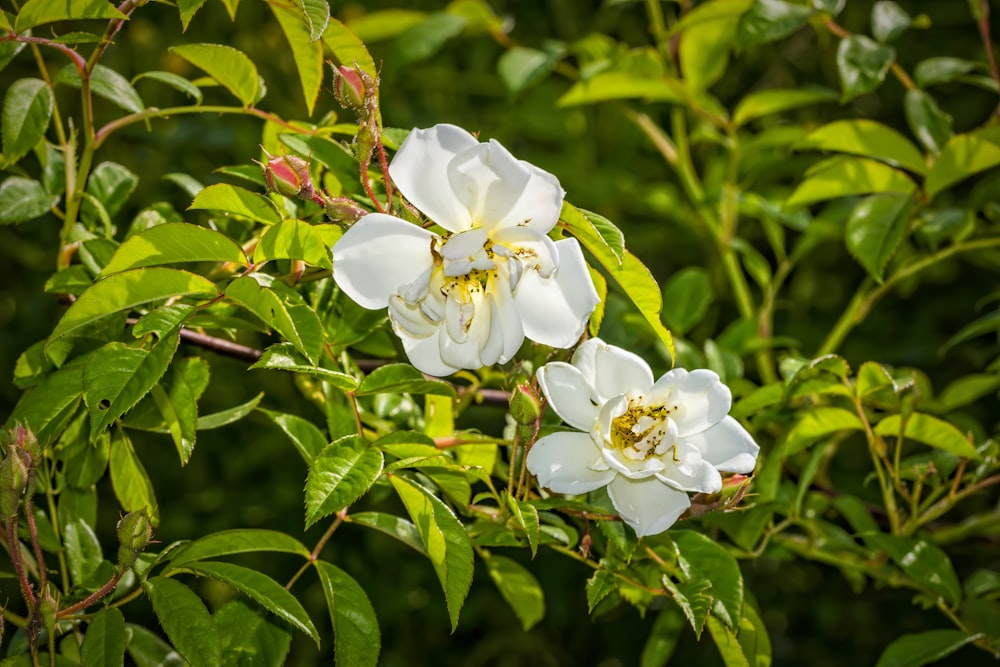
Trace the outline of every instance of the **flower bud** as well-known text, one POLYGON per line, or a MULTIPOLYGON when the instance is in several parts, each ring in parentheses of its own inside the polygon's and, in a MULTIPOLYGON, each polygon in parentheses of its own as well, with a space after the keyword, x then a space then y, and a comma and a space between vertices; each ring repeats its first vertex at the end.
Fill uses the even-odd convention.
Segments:
POLYGON ((39 465, 41 458, 41 447, 39 442, 33 431, 19 424, 14 428, 14 437, 15 441, 29 456, 29 463, 33 468, 39 465))
POLYGON ((22 452, 12 446, 8 450, 8 454, 0 465, 0 518, 6 521, 16 515, 22 497, 28 485, 29 477, 29 469, 24 459, 26 458, 22 452))
POLYGON ((150 543, 152 536, 152 526, 148 516, 144 510, 129 512, 119 521, 116 528, 120 545, 118 553, 118 567, 122 569, 132 567, 139 553, 150 543))
POLYGON ((269 190, 290 198, 312 199, 315 192, 309 172, 309 162, 299 157, 291 155, 270 156, 267 163, 262 165, 266 185, 269 190))
POLYGON ((50 638, 55 636, 56 629, 58 605, 47 586, 39 598, 30 623, 36 634, 36 640, 39 638, 38 631, 44 629, 50 638))
POLYGON ((354 223, 369 212, 363 208, 351 199, 347 197, 328 197, 325 204, 326 215, 332 222, 341 223, 354 223))
POLYGON ((337 100, 343 107, 358 111, 364 108, 368 89, 365 79, 371 79, 364 72, 359 69, 345 66, 333 67, 334 79, 334 93, 337 100))
POLYGON ((538 419, 541 413, 541 408, 540 401, 536 392, 532 389, 530 385, 523 384, 515 387, 511 394, 509 401, 511 415, 518 424, 534 424, 538 419))

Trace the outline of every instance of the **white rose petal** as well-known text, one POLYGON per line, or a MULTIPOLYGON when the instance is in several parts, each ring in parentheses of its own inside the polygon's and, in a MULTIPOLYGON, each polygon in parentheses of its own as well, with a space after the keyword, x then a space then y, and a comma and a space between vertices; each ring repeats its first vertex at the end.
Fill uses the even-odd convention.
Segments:
POLYGON ((607 475, 607 491, 617 511, 640 537, 666 531, 690 506, 689 493, 717 494, 723 488, 722 472, 752 473, 760 447, 739 423, 727 415, 732 394, 713 371, 673 369, 654 383, 650 369, 640 357, 595 338, 580 345, 569 364, 554 361, 541 367, 535 375, 550 405, 563 420, 581 432, 542 436, 528 454, 527 469, 537 476, 540 485, 560 493, 582 493, 584 488, 592 490, 599 471, 607 475), (600 462, 584 465, 595 450, 599 452, 600 462), (586 449, 578 445, 586 440, 592 444, 586 449))
POLYGON ((466 131, 451 125, 411 131, 388 168, 399 192, 447 233, 441 236, 387 214, 369 214, 353 225, 333 247, 335 280, 352 299, 368 309, 388 307, 390 320, 413 365, 427 374, 444 374, 507 362, 519 351, 525 337, 542 344, 565 348, 577 343, 599 299, 576 239, 554 242, 545 235, 558 222, 564 193, 554 176, 514 157, 496 141, 481 143, 466 131))

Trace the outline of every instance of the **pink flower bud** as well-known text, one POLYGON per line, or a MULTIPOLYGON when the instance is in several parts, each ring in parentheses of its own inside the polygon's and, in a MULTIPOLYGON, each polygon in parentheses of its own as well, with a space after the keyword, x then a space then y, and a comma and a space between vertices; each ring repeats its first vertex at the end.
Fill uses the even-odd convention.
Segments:
POLYGON ((341 66, 334 69, 334 90, 336 99, 343 107, 358 110, 364 108, 367 92, 366 79, 371 79, 357 68, 341 66))
POLYGON ((271 156, 266 164, 262 165, 265 181, 269 190, 287 197, 311 199, 315 191, 309 173, 309 163, 300 157, 289 155, 271 156))

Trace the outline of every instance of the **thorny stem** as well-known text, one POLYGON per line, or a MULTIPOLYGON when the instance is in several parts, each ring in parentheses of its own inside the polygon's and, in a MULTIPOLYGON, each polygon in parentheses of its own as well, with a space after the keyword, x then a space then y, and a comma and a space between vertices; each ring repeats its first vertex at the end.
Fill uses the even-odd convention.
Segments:
POLYGON ((81 611, 105 598, 114 591, 127 569, 121 569, 114 574, 102 587, 82 600, 68 607, 59 610, 56 615, 58 619, 62 619, 81 611))
POLYGON ((25 516, 29 531, 32 546, 37 565, 39 581, 39 590, 44 592, 47 582, 47 569, 45 565, 44 557, 39 540, 37 526, 33 512, 31 496, 27 495, 25 499, 25 516))
POLYGON ((17 517, 16 514, 7 520, 5 527, 8 546, 8 550, 23 596, 28 604, 29 608, 34 609, 37 603, 37 600, 28 580, 24 569, 21 552, 21 544, 17 532, 17 517))
POLYGON ((81 77, 85 76, 87 64, 85 60, 74 50, 66 45, 49 39, 31 36, 22 36, 18 35, 11 30, 6 34, 0 35, 0 42, 8 41, 12 41, 36 45, 40 45, 56 49, 65 55, 71 60, 81 77))
POLYGON ((383 178, 386 195, 386 210, 391 211, 392 207, 393 192, 392 188, 391 179, 389 175, 389 168, 384 145, 380 139, 376 144, 376 148, 381 169, 383 174, 383 178))

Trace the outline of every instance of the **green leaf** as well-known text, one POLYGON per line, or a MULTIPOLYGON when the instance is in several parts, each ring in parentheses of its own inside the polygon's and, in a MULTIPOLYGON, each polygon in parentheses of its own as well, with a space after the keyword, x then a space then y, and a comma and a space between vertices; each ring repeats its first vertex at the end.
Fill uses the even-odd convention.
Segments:
POLYGON ((41 79, 23 78, 10 85, 4 97, 1 119, 2 123, 3 163, 9 165, 14 164, 27 154, 44 136, 50 122, 53 111, 53 96, 49 85, 41 79))
POLYGON ((896 3, 890 0, 880 0, 873 5, 871 16, 871 24, 872 34, 880 43, 887 43, 893 41, 905 32, 913 22, 909 14, 896 3))
POLYGON ((49 212, 59 202, 60 196, 47 193, 42 184, 37 181, 17 176, 11 176, 4 180, 0 187, 0 225, 21 223, 41 216, 49 212))
POLYGON ((330 20, 330 8, 327 0, 296 0, 296 4, 300 7, 309 29, 310 40, 315 41, 320 39, 325 31, 330 20))
POLYGON ((332 268, 331 253, 314 227, 300 220, 288 219, 280 222, 267 229, 258 244, 254 254, 254 263, 259 264, 269 260, 280 259, 292 259, 301 260, 311 265, 326 268, 332 268))
POLYGON ((95 437, 129 410, 158 382, 165 372, 176 351, 179 341, 179 329, 160 340, 150 349, 136 348, 117 342, 108 343, 90 356, 83 373, 84 398, 90 412, 91 438, 95 437))
POLYGON ((272 201, 265 196, 234 185, 219 183, 204 188, 196 195, 188 210, 210 210, 233 214, 266 224, 275 224, 281 221, 281 217, 272 201))
POLYGON ((624 235, 620 229, 612 222, 599 214, 583 209, 578 209, 591 224, 593 231, 595 231, 606 246, 615 256, 621 264, 624 260, 626 252, 624 235))
MULTIPOLYGON (((88 180, 86 192, 92 195, 103 207, 108 216, 112 217, 118 214, 138 184, 139 177, 122 165, 112 162, 102 162, 95 167, 88 180)), ((89 217, 97 215, 95 208, 89 200, 85 200, 82 211, 89 217)))
POLYGON ((177 7, 179 11, 182 26, 182 32, 186 32, 190 22, 193 17, 201 8, 205 3, 206 0, 177 0, 177 7))
POLYGON ((393 475, 389 479, 418 529, 423 544, 434 568, 444 592, 453 631, 457 626, 460 612, 471 585, 473 574, 473 552, 471 540, 463 525, 443 502, 425 489, 397 475, 393 475))
POLYGON ((961 587, 950 560, 942 549, 924 540, 883 534, 864 534, 863 538, 868 545, 885 552, 904 572, 924 589, 942 597, 950 607, 956 607, 961 600, 962 592, 961 587))
POLYGON ((170 396, 162 386, 158 384, 151 388, 150 394, 176 447, 182 466, 187 463, 194 449, 196 437, 197 405, 189 389, 182 379, 171 386, 174 396, 170 396))
POLYGON ((977 69, 979 65, 975 62, 947 56, 927 58, 916 65, 913 72, 914 80, 919 88, 925 88, 932 85, 952 82, 977 69))
POLYGON ((334 651, 336 664, 363 667, 375 667, 378 663, 381 646, 381 635, 376 614, 366 594, 359 584, 345 572, 331 564, 323 561, 316 561, 315 565, 329 609, 334 632, 334 651))
POLYGON ((985 396, 995 393, 1000 386, 1000 377, 992 374, 970 374, 958 378, 943 389, 938 399, 943 410, 949 412, 966 406, 985 396))
POLYGON ((330 344, 335 350, 340 350, 364 340, 379 328, 387 319, 387 312, 383 310, 369 310, 359 305, 338 289, 330 309, 323 315, 330 344))
POLYGON ((279 297, 278 288, 259 284, 254 276, 242 276, 229 284, 225 291, 226 298, 247 309, 293 344, 297 350, 308 358, 311 363, 315 365, 324 342, 322 325, 313 310, 307 304, 292 301, 291 296, 283 291, 279 297))
POLYGON ((933 416, 921 413, 913 413, 906 419, 904 427, 902 417, 897 414, 887 416, 876 425, 875 434, 882 436, 903 436, 934 448, 949 452, 958 456, 977 460, 981 457, 969 440, 959 429, 950 423, 933 416))
POLYGON ((77 19, 127 19, 128 17, 120 11, 109 0, 65 0, 57 3, 50 0, 29 0, 22 5, 15 22, 14 31, 18 33, 36 26, 59 21, 77 19))
POLYGON ((737 127, 743 125, 751 120, 784 111, 820 103, 832 101, 838 98, 837 93, 830 89, 813 86, 805 86, 797 89, 779 89, 765 90, 749 93, 737 104, 734 112, 733 121, 737 127))
POLYGON ((646 267, 631 253, 627 251, 621 260, 602 237, 596 233, 592 222, 578 209, 568 203, 564 203, 560 218, 562 223, 598 261, 636 306, 660 341, 665 345, 673 359, 675 354, 672 336, 661 322, 662 296, 658 283, 646 267))
POLYGON ((386 364, 377 368, 364 378, 356 392, 358 396, 388 393, 404 393, 441 395, 455 397, 454 387, 446 382, 426 379, 421 373, 408 364, 386 364))
POLYGON ((770 667, 772 660, 772 648, 769 636, 761 618, 752 605, 746 604, 743 611, 743 616, 740 621, 738 639, 743 653, 746 657, 751 667, 770 667))
POLYGON ((158 576, 151 578, 143 583, 143 589, 149 598, 162 628, 176 649, 192 667, 220 667, 222 663, 221 649, 213 620, 201 599, 185 585, 173 579, 158 576))
POLYGON ((851 254, 877 282, 881 283, 886 265, 898 248, 904 237, 913 205, 913 198, 908 195, 886 194, 876 194, 861 200, 853 209, 846 225, 845 239, 848 250, 851 254))
POLYGON ((236 554, 256 552, 273 552, 294 554, 308 559, 310 552, 303 544, 289 535, 278 531, 261 529, 234 529, 212 533, 171 551, 166 572, 179 568, 190 562, 209 559, 236 554))
POLYGON ((175 650, 158 636, 146 628, 138 625, 126 624, 126 628, 131 637, 127 646, 128 655, 135 661, 137 667, 183 667, 187 664, 175 650))
POLYGON ((147 71, 136 75, 132 80, 133 85, 141 79, 146 78, 168 85, 190 97, 198 104, 202 104, 203 98, 201 90, 187 79, 174 73, 163 71, 147 71))
POLYGON ((124 617, 118 608, 105 608, 99 612, 92 618, 87 626, 86 634, 80 647, 80 654, 82 667, 109 667, 123 665, 126 641, 126 633, 124 617))
POLYGON ((896 389, 892 376, 882 365, 871 361, 862 364, 859 368, 856 376, 855 387, 855 394, 858 398, 862 399, 885 388, 896 389))
POLYGON ((367 12, 351 18, 348 23, 350 30, 363 42, 369 44, 379 41, 394 38, 408 29, 424 21, 427 16, 427 12, 409 9, 386 9, 367 12))
POLYGON ((568 107, 622 99, 640 99, 647 102, 665 101, 670 102, 683 102, 685 93, 681 82, 665 75, 654 77, 638 73, 610 71, 600 73, 574 84, 557 102, 558 107, 568 107))
POLYGON ((547 75, 553 71, 558 61, 557 57, 553 54, 538 50, 516 46, 505 51, 501 56, 497 65, 498 74, 508 91, 512 93, 517 93, 543 80, 547 75))
POLYGON ((503 597, 508 603, 521 623, 523 630, 527 631, 544 618, 545 612, 544 594, 536 578, 526 569, 514 560, 501 556, 491 555, 484 560, 490 575, 503 597))
POLYGON ((608 595, 617 588, 616 578, 612 572, 604 569, 597 569, 586 584, 586 593, 588 605, 588 613, 592 614, 597 605, 608 595))
POLYGON ((906 174, 883 163, 869 158, 838 156, 820 162, 807 171, 805 180, 799 185, 786 202, 786 207, 801 206, 839 197, 871 193, 888 192, 908 194, 914 191, 916 185, 906 174))
MULTIPOLYGON (((141 113, 145 108, 145 104, 128 79, 109 67, 97 64, 92 71, 90 78, 91 90, 96 95, 131 113, 141 113)), ((55 79, 56 83, 66 84, 78 89, 83 85, 79 73, 74 65, 68 64, 61 69, 55 79)))
POLYGON ((951 116, 943 112, 932 97, 926 92, 919 90, 908 90, 904 97, 904 110, 908 125, 916 138, 925 148, 933 153, 938 153, 952 135, 951 125, 952 121, 951 116))
POLYGON ((925 190, 928 198, 932 198, 942 191, 975 174, 1000 164, 1000 145, 991 142, 971 134, 962 134, 951 137, 942 149, 927 175, 925 190))
POLYGON ((392 537, 424 556, 427 556, 427 551, 424 546, 420 533, 415 525, 406 519, 392 515, 378 512, 359 512, 348 515, 346 521, 369 527, 392 537))
POLYGON ((714 616, 710 615, 707 620, 708 628, 726 667, 751 667, 734 632, 714 616))
POLYGON ((895 50, 891 47, 881 45, 867 37, 855 34, 843 39, 838 47, 836 60, 841 79, 842 91, 841 102, 847 102, 860 95, 873 91, 880 86, 895 59, 895 50))
POLYGON ((205 415, 198 418, 195 428, 199 431, 211 430, 231 424, 243 418, 255 410, 265 395, 265 392, 261 392, 246 402, 225 410, 205 415))
POLYGON ((47 376, 44 381, 24 393, 18 401, 5 424, 5 428, 9 428, 18 423, 24 424, 31 428, 40 443, 44 446, 54 441, 63 430, 77 408, 83 391, 82 380, 82 364, 75 363, 47 376))
POLYGON ((391 61, 401 64, 415 63, 430 58, 440 50, 447 41, 459 35, 465 29, 468 22, 465 17, 445 12, 438 12, 428 15, 424 21, 406 30, 393 45, 391 61))
POLYGON ((875 667, 919 667, 939 661, 964 646, 981 638, 981 634, 971 635, 959 630, 941 629, 905 635, 892 642, 881 655, 875 667))
POLYGON ((821 406, 812 408, 803 414, 799 420, 788 433, 786 439, 787 455, 792 455, 805 449, 816 440, 844 430, 863 430, 864 426, 856 414, 842 408, 821 406))
POLYGON ((109 468, 112 485, 116 496, 123 509, 127 512, 144 510, 150 516, 154 526, 158 524, 158 508, 151 482, 147 473, 134 450, 131 442, 123 429, 117 429, 113 434, 110 451, 109 468))
POLYGON ((672 330, 682 335, 689 331, 703 319, 714 300, 708 271, 700 267, 688 267, 673 274, 664 287, 663 298, 664 308, 663 317, 672 330))
POLYGON ((306 463, 311 463, 321 450, 327 446, 328 440, 319 428, 304 418, 294 415, 257 408, 257 411, 263 414, 282 430, 289 438, 306 463))
POLYGON ((291 647, 292 636, 289 630, 260 611, 258 607, 240 599, 234 599, 226 603, 213 613, 216 631, 219 635, 222 653, 223 664, 244 667, 267 667, 286 664, 286 659, 291 647))
POLYGON ((64 526, 63 543, 68 563, 71 578, 75 586, 85 590, 97 571, 103 559, 103 555, 100 543, 93 530, 82 518, 78 517, 64 526))
POLYGON ((221 233, 211 229, 187 223, 166 223, 152 227, 128 238, 117 250, 99 275, 104 276, 134 268, 186 262, 232 262, 246 267, 249 263, 241 247, 221 233))
POLYGON ((891 128, 874 121, 862 119, 836 121, 825 125, 812 132, 803 140, 797 143, 795 148, 811 148, 819 150, 847 153, 882 160, 920 174, 925 173, 927 169, 922 154, 909 140, 891 128))
POLYGON ((684 615, 677 606, 667 605, 659 613, 653 623, 647 640, 640 656, 639 667, 665 667, 668 663, 676 648, 684 627, 684 615))
POLYGON ((232 93, 245 106, 249 106, 258 100, 261 92, 258 72, 252 61, 242 52, 229 46, 201 43, 203 44, 185 44, 172 47, 169 50, 206 72, 209 76, 232 93))
POLYGON ((975 211, 965 208, 946 208, 931 212, 920 218, 916 231, 918 237, 935 251, 946 241, 960 241, 965 239, 974 232, 976 224, 976 216, 975 211))
POLYGON ((790 35, 800 29, 815 12, 812 8, 793 4, 780 0, 757 0, 749 10, 740 18, 736 34, 735 46, 740 49, 750 45, 774 41, 790 35))
POLYGON ((281 585, 266 575, 249 568, 219 561, 199 561, 186 564, 184 568, 197 574, 210 577, 227 584, 245 594, 282 620, 311 637, 318 645, 320 640, 316 629, 305 610, 296 598, 281 585))
POLYGON ((382 472, 384 461, 382 452, 357 435, 349 435, 335 441, 322 450, 311 462, 305 488, 306 528, 322 518, 337 512, 361 498, 369 489, 382 472))
POLYGON ((346 26, 335 18, 330 18, 329 22, 322 35, 322 40, 333 55, 334 59, 338 65, 353 67, 358 66, 376 81, 379 75, 378 69, 363 42, 346 26))
POLYGON ((725 71, 742 14, 756 4, 753 0, 717 0, 697 6, 686 14, 683 20, 674 27, 680 34, 679 59, 685 83, 690 90, 697 92, 705 91, 717 81, 725 71))
POLYGON ((707 536, 691 531, 675 531, 671 534, 679 551, 680 560, 679 565, 690 582, 708 581, 711 585, 710 594, 714 600, 713 613, 724 621, 731 628, 736 628, 742 614, 743 600, 743 581, 737 561, 726 549, 707 536))
MULTIPOLYGON (((307 115, 312 115, 323 79, 323 42, 316 41, 323 32, 329 19, 329 6, 325 0, 304 0, 319 24, 315 26, 309 12, 305 11, 302 6, 290 6, 283 3, 268 3, 288 42, 303 92, 307 115), (325 8, 325 20, 319 11, 325 8)), ((303 0, 298 0, 300 5, 303 0)))
POLYGON ((703 580, 694 580, 683 582, 674 582, 668 575, 663 575, 661 581, 666 589, 670 592, 671 596, 691 625, 699 640, 712 608, 713 598, 707 591, 711 588, 711 582, 703 580))
POLYGON ((56 340, 111 314, 153 301, 182 296, 216 297, 219 293, 214 284, 200 276, 180 270, 165 268, 141 268, 116 274, 97 282, 83 293, 69 308, 57 324, 49 339, 48 348, 56 340))
POLYGON ((358 386, 358 380, 351 375, 315 366, 300 354, 292 343, 278 343, 268 347, 259 360, 248 368, 253 369, 263 369, 280 370, 301 373, 329 382, 336 388, 346 391, 354 391, 358 386))

